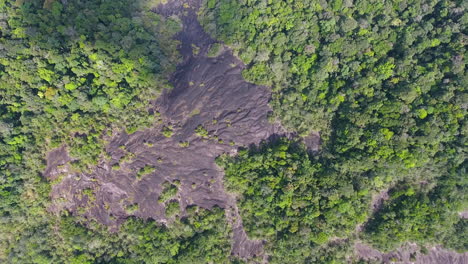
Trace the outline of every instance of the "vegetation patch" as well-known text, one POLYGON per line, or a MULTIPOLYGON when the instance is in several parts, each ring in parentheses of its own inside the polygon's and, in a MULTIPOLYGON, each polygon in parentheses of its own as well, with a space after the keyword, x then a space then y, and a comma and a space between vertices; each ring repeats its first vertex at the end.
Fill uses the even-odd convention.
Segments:
POLYGON ((164 126, 162 130, 162 134, 166 137, 168 138, 172 137, 173 133, 173 129, 172 126, 164 126))
POLYGON ((207 130, 201 125, 199 125, 195 130, 196 135, 203 138, 209 138, 209 134, 207 130))
POLYGON ((16 1, 0 1, 0 138, 0 169, 2 176, 0 182, 0 217, 4 220, 0 229, 0 263, 83 263, 102 262, 106 260, 86 259, 88 255, 65 253, 81 247, 69 244, 79 238, 71 236, 67 249, 49 235, 60 230, 51 228, 61 221, 47 212, 50 202, 50 184, 43 181, 44 159, 48 150, 65 144, 72 160, 71 168, 75 171, 88 172, 105 153, 105 137, 126 128, 129 133, 153 124, 154 116, 145 109, 168 85, 165 76, 174 70, 179 58, 173 36, 180 28, 178 22, 150 12, 149 1, 130 1, 126 0, 106 1, 65 1, 22 0, 16 1))
POLYGON ((266 247, 273 263, 307 262, 312 256, 313 252, 329 242, 332 237, 349 237, 354 231, 356 226, 366 220, 369 203, 369 190, 367 179, 349 175, 341 175, 337 172, 325 170, 321 164, 310 159, 304 147, 286 139, 282 139, 277 142, 262 147, 258 149, 240 151, 238 157, 221 156, 217 163, 225 169, 225 185, 228 191, 238 194, 238 202, 244 226, 250 237, 268 241, 266 247))
POLYGON ((165 212, 167 217, 171 217, 175 215, 180 213, 180 206, 178 201, 169 201, 165 206, 166 210, 165 212))
POLYGON ((139 205, 136 203, 132 203, 134 204, 127 205, 126 208, 125 207, 127 213, 131 215, 135 214, 139 209, 139 205))
POLYGON ((179 144, 180 147, 186 148, 190 146, 190 142, 188 141, 183 141, 179 142, 179 144))
POLYGON ((160 195, 159 196, 158 201, 161 203, 163 203, 172 198, 177 194, 178 190, 178 186, 177 182, 171 183, 167 181, 165 181, 162 186, 163 188, 160 195))
MULTIPOLYGON (((71 217, 64 217, 57 223, 62 235, 60 242, 50 251, 47 260, 70 263, 94 263, 99 262, 122 263, 130 261, 137 263, 148 263, 150 259, 152 263, 230 263, 236 261, 234 257, 230 257, 230 243, 229 239, 231 231, 224 218, 224 211, 216 206, 210 211, 202 208, 192 207, 187 209, 187 217, 183 220, 175 216, 173 223, 168 226, 158 224, 154 221, 150 221, 134 218, 130 218, 122 224, 118 233, 109 233, 106 227, 95 223, 85 226, 71 217), (73 254, 68 253, 70 248, 74 249, 73 254)), ((28 244, 24 245, 30 249, 28 256, 18 256, 21 262, 33 263, 43 259, 39 254, 47 248, 45 243, 36 244, 34 245, 28 244), (21 260, 34 260, 35 261, 23 261, 21 260)), ((32 235, 37 241, 46 242, 54 238, 50 232, 32 235)))
POLYGON ((220 43, 214 43, 210 48, 207 54, 208 57, 216 57, 220 55, 224 50, 224 48, 222 44, 220 43))
POLYGON ((148 165, 144 165, 146 166, 142 168, 138 171, 137 176, 137 178, 140 178, 146 175, 148 175, 154 172, 156 169, 155 167, 148 165))
POLYGON ((321 134, 321 153, 308 163, 302 160, 275 160, 271 153, 282 153, 274 147, 269 150, 240 152, 239 157, 221 159, 226 171, 226 187, 240 194, 239 202, 244 223, 251 236, 268 238, 267 250, 272 254, 272 262, 312 261, 304 250, 311 252, 334 236, 350 238, 351 226, 366 221, 361 237, 379 249, 388 251, 406 242, 441 244, 457 250, 466 251, 466 246, 454 232, 458 230, 463 238, 466 222, 457 213, 466 210, 467 196, 463 194, 468 184, 460 178, 466 175, 466 82, 466 30, 451 30, 455 27, 468 29, 465 8, 459 1, 407 1, 402 5, 390 2, 302 1, 237 1, 206 1, 200 17, 206 30, 231 47, 246 66, 242 75, 250 82, 271 87, 273 92, 271 102, 274 112, 270 120, 280 120, 285 127, 304 136, 315 130, 321 134), (367 196, 390 188, 390 198, 375 212, 366 212, 367 196), (305 215, 300 214, 310 209, 301 207, 300 199, 309 199, 304 203, 318 209, 305 215), (308 168, 304 183, 299 168, 308 168), (302 209, 297 213, 290 211, 289 207, 302 209), (285 196, 290 189, 295 190, 291 197, 285 196), (302 195, 298 186, 308 189, 302 195), (294 256, 288 261, 284 256, 294 256))

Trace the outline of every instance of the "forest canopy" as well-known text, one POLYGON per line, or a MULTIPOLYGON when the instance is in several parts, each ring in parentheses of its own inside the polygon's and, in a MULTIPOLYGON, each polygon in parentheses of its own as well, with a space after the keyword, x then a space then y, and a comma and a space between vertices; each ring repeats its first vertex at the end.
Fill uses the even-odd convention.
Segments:
MULTIPOLYGON (((423 254, 426 246, 440 245, 456 252, 468 252, 468 218, 467 180, 468 53, 468 4, 460 0, 410 0, 388 1, 364 0, 202 0, 198 1, 158 0, 0 0, 0 263, 260 263, 366 263, 355 254, 355 243, 363 243, 383 252, 396 250, 408 243, 415 243, 423 254), (210 152, 213 170, 220 174, 220 179, 208 178, 204 167, 197 171, 210 183, 202 187, 185 174, 187 182, 170 180, 164 175, 150 193, 136 193, 151 200, 164 216, 161 221, 128 213, 119 217, 117 226, 109 226, 70 210, 51 210, 51 189, 62 179, 51 180, 43 177, 49 151, 63 146, 70 158, 67 166, 76 175, 88 173, 111 157, 105 148, 116 134, 130 135, 154 125, 163 140, 178 142, 171 150, 186 151, 214 139, 218 147, 231 146, 231 151, 218 157, 210 152), (219 122, 213 118, 211 125, 193 124, 191 141, 179 141, 179 124, 161 123, 154 103, 164 89, 170 89, 178 63, 192 63, 197 57, 214 65, 230 56, 235 60, 224 77, 234 79, 235 70, 249 83, 248 90, 263 85, 271 88, 271 121, 284 129, 285 135, 276 135, 256 146, 240 147, 234 140, 226 144, 209 130, 219 122), (234 205, 197 206, 183 195, 197 190, 215 193, 220 190, 234 205), (246 230, 248 241, 258 243, 260 255, 253 254, 250 259, 234 256, 234 232, 246 230), (182 30, 200 29, 196 17, 211 38, 201 41, 207 47, 197 47, 183 34, 175 35, 182 30), (311 135, 320 135, 320 148, 313 151, 303 143, 311 135), (174 15, 171 8, 179 8, 185 20, 174 15), (192 54, 182 60, 177 48, 192 54), (160 10, 156 6, 170 2, 160 10)), ((142 182, 156 172, 176 175, 140 161, 135 179, 142 182)), ((176 93, 189 89, 216 89, 188 81, 176 93)), ((84 189, 79 195, 89 200, 96 199, 94 189, 84 189)), ((135 155, 122 144, 123 160, 128 161, 135 155)), ((128 203, 124 209, 133 212, 140 210, 138 203, 128 203)), ((204 114, 197 108, 186 118, 195 118, 204 114)), ((225 119, 226 130, 236 125, 236 120, 225 119)), ((158 143, 144 139, 142 144, 149 148, 158 143)), ((115 172, 122 169, 118 163, 108 167, 115 172)), ((181 70, 204 68, 194 64, 181 70)), ((155 162, 167 162, 156 155, 155 162)), ((68 197, 58 197, 65 204, 68 197)), ((204 71, 205 79, 213 77, 204 71)), ((170 161, 174 168, 178 161, 170 161)))
MULTIPOLYGON (((177 43, 172 37, 180 28, 178 21, 170 18, 164 18, 149 11, 150 2, 121 0, 105 1, 80 1, 0 0, 0 192, 0 237, 0 260, 12 263, 37 263, 68 262, 65 258, 60 260, 53 254, 54 248, 60 242, 49 233, 61 220, 45 212, 51 185, 40 178, 45 166, 44 161, 47 151, 63 144, 68 145, 76 170, 86 170, 104 154, 105 135, 111 135, 118 130, 125 129, 129 132, 151 125, 155 116, 148 111, 150 102, 157 98, 163 88, 168 87, 167 76, 174 70, 179 58, 176 48, 177 43)), ((80 239, 78 235, 70 241, 71 245, 66 251, 80 247, 74 239, 80 239)), ((88 257, 76 258, 75 263, 85 263, 88 257)))
POLYGON ((273 93, 271 101, 275 117, 288 129, 306 136, 312 131, 319 131, 322 141, 321 150, 310 164, 303 149, 292 155, 290 143, 281 143, 257 152, 243 152, 235 159, 223 159, 222 164, 226 171, 226 184, 231 191, 238 193, 242 217, 251 236, 268 238, 270 253, 278 264, 287 254, 279 249, 290 247, 291 259, 309 259, 305 248, 316 246, 318 236, 323 244, 332 237, 346 239, 360 238, 385 251, 392 250, 406 242, 442 244, 460 251, 467 251, 466 244, 459 240, 466 236, 467 220, 460 218, 459 212, 467 210, 466 173, 468 76, 467 71, 468 15, 465 1, 428 1, 422 0, 400 1, 320 1, 208 0, 200 15, 205 29, 215 37, 224 41, 247 66, 243 73, 246 80, 259 84, 271 86, 273 93), (383 192, 390 196, 376 212, 370 211, 371 203, 365 197, 383 192), (363 230, 353 235, 336 230, 335 221, 340 224, 362 224, 363 230), (332 204, 342 210, 327 220, 327 205, 333 192, 339 192, 332 204), (321 181, 331 181, 330 191, 323 187, 321 181), (316 208, 310 213, 303 206, 316 208), (324 222, 319 226, 311 220, 324 222), (317 225, 323 229, 313 231, 317 225), (357 215, 346 218, 352 212, 357 215))
POLYGON ((270 257, 270 263, 324 263, 345 262, 354 256, 349 250, 350 245, 359 238, 384 251, 394 250, 406 242, 416 242, 422 246, 428 244, 440 244, 462 252, 467 250, 466 243, 462 242, 468 234, 468 219, 461 219, 458 213, 466 204, 466 172, 463 167, 435 180, 430 184, 420 184, 404 182, 397 182, 389 192, 389 198, 379 210, 371 210, 371 194, 382 190, 382 186, 376 183, 377 177, 373 178, 357 173, 342 173, 334 169, 332 161, 322 157, 314 158, 308 154, 305 147, 300 143, 284 139, 280 139, 264 145, 257 149, 243 150, 235 157, 223 156, 218 159, 218 164, 225 169, 226 188, 238 196, 238 203, 245 228, 250 237, 267 241, 265 249, 270 257))

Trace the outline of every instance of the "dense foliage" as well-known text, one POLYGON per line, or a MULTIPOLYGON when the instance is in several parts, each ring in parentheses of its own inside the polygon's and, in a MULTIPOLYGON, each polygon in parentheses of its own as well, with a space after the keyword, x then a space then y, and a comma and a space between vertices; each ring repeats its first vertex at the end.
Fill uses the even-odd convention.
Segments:
POLYGON ((466 135, 468 126, 466 120, 467 83, 466 54, 467 15, 460 1, 406 1, 401 3, 364 1, 353 3, 349 1, 293 1, 208 1, 202 18, 207 29, 233 47, 240 57, 249 66, 243 73, 248 80, 273 86, 272 107, 287 127, 306 133, 311 130, 318 130, 323 137, 326 154, 337 160, 335 164, 343 171, 374 172, 385 182, 412 174, 415 178, 422 174, 426 177, 436 175, 433 171, 446 166, 458 166, 466 157, 466 135))
MULTIPOLYGON (((282 138, 256 149, 240 150, 237 157, 221 156, 217 162, 225 169, 227 189, 236 195, 244 226, 250 238, 265 240, 265 251, 271 263, 340 263, 353 261, 353 244, 357 238, 381 250, 392 250, 408 241, 420 244, 439 244, 461 252, 468 250, 468 221, 458 214, 468 210, 466 160, 468 61, 468 5, 462 0, 411 0, 387 1, 365 0, 205 0, 199 14, 205 29, 222 42, 212 46, 207 56, 216 57, 229 46, 246 65, 243 75, 248 81, 272 87, 273 118, 279 119, 286 128, 304 137, 312 131, 320 132, 322 143, 320 154, 311 156, 300 142, 282 138), (371 199, 388 190, 389 197, 373 210, 371 199)), ((222 209, 182 208, 178 201, 179 182, 164 182, 158 203, 164 204, 167 223, 163 225, 153 221, 130 218, 112 232, 99 224, 62 212, 55 215, 48 211, 50 184, 40 177, 47 151, 65 144, 72 158, 72 169, 85 171, 103 157, 106 140, 121 129, 130 133, 155 122, 155 114, 148 108, 167 84, 167 77, 174 69, 179 57, 173 37, 180 27, 177 17, 164 18, 149 11, 159 0, 0 0, 0 263, 227 263, 240 261, 230 257, 231 234, 222 209)), ((153 172, 155 168, 147 165, 137 172, 138 179, 153 172)), ((197 137, 206 138, 209 132, 201 125, 194 130, 197 137)), ((174 135, 173 127, 167 124, 161 131, 166 138, 174 135)), ((137 204, 127 206, 128 211, 138 210, 137 204)), ((189 147, 188 141, 180 141, 180 147, 189 147)))
POLYGON ((214 208, 210 211, 195 207, 188 207, 186 216, 182 219, 178 218, 167 227, 157 224, 153 221, 145 221, 131 218, 124 223, 117 232, 110 233, 108 229, 96 223, 89 223, 85 226, 70 217, 64 217, 52 226, 44 226, 36 232, 28 232, 22 235, 16 246, 9 253, 8 263, 74 263, 78 264, 107 263, 224 263, 228 261, 230 248, 229 229, 224 218, 224 211, 218 208, 214 208))
POLYGON ((141 126, 152 124, 153 116, 144 110, 150 100, 155 98, 165 84, 164 75, 175 67, 175 43, 169 38, 178 30, 178 25, 175 21, 165 20, 150 12, 145 12, 138 6, 144 2, 121 1, 70 1, 63 5, 57 1, 53 1, 49 9, 42 9, 42 1, 17 1, 18 7, 11 1, 2 1, 0 5, 2 15, 1 30, 0 86, 2 93, 2 135, 6 151, 18 154, 14 157, 10 157, 9 162, 19 159, 20 151, 24 146, 67 143, 71 148, 71 155, 89 163, 95 160, 102 151, 102 134, 106 130, 111 134, 113 128, 127 127, 130 132, 141 126))
POLYGON ((229 44, 249 67, 244 73, 245 78, 257 83, 272 85, 274 94, 272 104, 277 114, 287 126, 302 131, 319 130, 328 134, 334 120, 338 120, 349 129, 349 138, 360 131, 371 130, 379 133, 379 128, 387 128, 396 134, 403 124, 441 119, 445 123, 453 123, 462 118, 456 115, 460 108, 455 102, 461 103, 465 97, 453 98, 463 92, 460 87, 466 86, 465 63, 466 30, 468 21, 463 1, 356 1, 305 1, 301 0, 281 1, 242 1, 208 1, 202 17, 206 29, 229 44), (446 112, 454 112, 445 118, 446 112), (382 119, 388 119, 384 125, 382 119))
POLYGON ((466 242, 467 219, 460 219, 459 211, 466 206, 466 169, 462 166, 432 183, 410 183, 398 182, 389 193, 390 198, 384 202, 383 206, 367 219, 370 207, 369 194, 379 190, 380 186, 370 184, 369 179, 363 175, 344 174, 331 170, 329 166, 322 166, 330 161, 323 158, 311 159, 302 145, 285 139, 267 144, 258 149, 242 150, 236 157, 222 156, 217 163, 224 168, 226 175, 226 188, 237 196, 244 227, 251 238, 267 240, 266 249, 272 263, 289 263, 330 262, 352 256, 351 251, 346 254, 335 254, 342 248, 359 236, 376 247, 386 251, 394 249, 408 241, 424 244, 442 244, 447 247, 463 252, 468 250, 466 242), (357 233, 357 226, 363 224, 363 234, 357 233), (335 242, 341 240, 348 243, 335 242))
MULTIPOLYGON (((456 217, 459 212, 467 209, 466 186, 466 137, 468 130, 466 110, 468 77, 467 71, 468 15, 466 1, 443 1, 421 0, 399 1, 318 1, 291 0, 287 1, 246 0, 236 1, 223 0, 217 1, 207 0, 200 16, 206 30, 229 45, 247 66, 243 73, 247 80, 272 87, 273 94, 271 104, 277 117, 288 128, 305 136, 311 131, 319 131, 323 141, 321 153, 317 160, 322 169, 307 172, 308 178, 300 170, 293 179, 328 177, 339 183, 331 188, 338 191, 344 179, 366 179, 368 191, 414 189, 414 194, 393 195, 371 219, 364 231, 363 237, 377 247, 387 250, 407 241, 424 242, 442 242, 441 237, 452 234, 445 245, 461 250, 467 250, 463 243, 456 244, 453 229, 463 230, 466 222, 456 217)), ((283 170, 263 171, 275 154, 244 154, 233 164, 224 164, 232 190, 241 190, 244 216, 246 223, 262 222, 252 209, 259 210, 260 200, 270 195, 270 184, 266 179, 283 179, 283 170), (266 165, 258 165, 258 160, 268 160, 266 165)), ((298 192, 298 200, 316 196, 320 181, 311 184, 306 191, 298 192)), ((266 201, 261 206, 278 218, 289 219, 288 211, 267 205, 266 201)), ((307 223, 312 214, 305 213, 294 221, 307 223)), ((283 237, 281 232, 276 246, 281 247, 283 237)), ((280 187, 286 188, 289 181, 280 187)))
MULTIPOLYGON (((33 254, 40 243, 30 241, 36 237, 45 239, 47 233, 54 231, 54 221, 46 210, 50 186, 39 177, 44 168, 44 159, 48 150, 61 144, 66 144, 74 161, 75 169, 86 169, 87 165, 92 165, 103 154, 105 134, 110 135, 117 129, 126 129, 131 132, 140 127, 152 124, 154 117, 147 109, 150 101, 156 98, 162 88, 167 87, 166 76, 174 69, 178 59, 176 43, 171 37, 180 28, 177 21, 163 18, 149 11, 150 3, 145 1, 107 0, 85 1, 0 0, 0 230, 0 262, 13 261, 11 254, 33 254), (32 248, 26 249, 21 245, 31 243, 32 248)), ((26 263, 51 263, 47 261, 40 261, 38 254, 35 258, 18 262, 26 263)))
POLYGON ((406 241, 418 242, 422 244, 427 243, 440 243, 461 252, 468 251, 468 245, 465 240, 468 235, 468 219, 460 218, 459 212, 467 206, 466 190, 468 186, 465 168, 450 172, 452 173, 437 180, 437 185, 431 186, 426 183, 419 185, 400 184, 391 190, 389 200, 384 203, 383 208, 375 213, 365 227, 365 238, 377 247, 387 250, 391 250, 406 241))
POLYGON ((322 167, 319 162, 310 160, 309 156, 303 146, 295 144, 285 139, 279 141, 256 150, 242 150, 236 158, 224 156, 217 161, 225 169, 226 179, 226 186, 228 191, 236 193, 245 229, 251 237, 268 241, 267 250, 271 257, 271 263, 306 263, 312 261, 318 250, 322 249, 332 239, 350 237, 358 224, 364 222, 367 217, 367 213, 369 197, 368 183, 366 179, 337 173, 322 167))

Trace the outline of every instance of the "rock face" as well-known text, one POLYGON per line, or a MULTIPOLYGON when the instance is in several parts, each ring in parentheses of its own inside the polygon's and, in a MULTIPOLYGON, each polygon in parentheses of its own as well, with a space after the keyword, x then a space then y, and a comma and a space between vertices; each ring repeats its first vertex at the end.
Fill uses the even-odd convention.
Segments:
MULTIPOLYGON (((130 216, 153 219, 163 224, 172 220, 165 215, 164 203, 157 202, 164 182, 180 181, 177 196, 183 215, 186 205, 197 205, 209 209, 216 205, 225 209, 226 217, 233 229, 232 254, 245 258, 260 256, 267 262, 263 249, 263 241, 250 240, 244 230, 234 196, 226 192, 223 185, 223 172, 215 163, 215 158, 224 153, 235 154, 239 147, 247 147, 282 135, 291 136, 278 124, 268 123, 268 116, 271 110, 268 104, 271 94, 269 88, 247 83, 240 73, 245 66, 227 48, 217 57, 211 58, 206 55, 210 47, 215 41, 205 32, 198 22, 196 13, 201 0, 188 0, 184 6, 182 1, 172 1, 153 10, 165 16, 177 15, 181 19, 183 30, 175 36, 181 43, 179 49, 184 59, 171 78, 174 89, 165 92, 150 108, 153 113, 160 113, 162 121, 145 130, 129 135, 123 132, 113 137, 106 150, 111 159, 102 159, 91 174, 73 174, 67 164, 71 160, 64 146, 49 153, 44 175, 51 180, 58 180, 60 175, 66 175, 52 188, 51 197, 54 203, 50 210, 57 213, 62 210, 67 210, 77 215, 96 220, 117 230, 120 223, 130 216), (155 167, 154 172, 138 177, 138 171, 146 166, 155 167), (170 128, 171 136, 167 137, 161 132, 165 128, 170 128), (129 205, 138 205, 138 210, 129 210, 129 205), (89 189, 94 195, 83 195, 89 189), (201 127, 203 131, 197 134, 196 130, 201 127)), ((394 258, 401 260, 397 263, 411 263, 411 255, 416 249, 406 249, 384 254, 363 244, 356 244, 356 254, 365 259, 388 263, 394 258)), ((468 263, 468 255, 457 254, 438 248, 432 248, 428 255, 416 254, 417 263, 468 263)), ((319 133, 313 133, 303 140, 312 153, 319 151, 320 137, 319 133)))
MULTIPOLYGON (((214 59, 205 56, 209 48, 215 41, 205 33, 197 20, 196 11, 200 2, 192 1, 189 6, 182 6, 182 1, 172 1, 154 11, 166 16, 178 15, 182 22, 183 30, 175 36, 180 42, 180 51, 184 59, 171 79, 174 89, 165 92, 151 107, 155 113, 160 113, 162 121, 150 128, 130 135, 122 133, 113 137, 107 147, 107 153, 111 158, 107 160, 102 160, 92 173, 76 175, 70 173, 59 183, 54 185, 51 195, 55 203, 51 211, 68 210, 75 214, 94 219, 115 228, 130 215, 158 221, 164 223, 170 221, 165 214, 164 204, 157 201, 162 190, 162 183, 180 181, 177 197, 184 215, 184 208, 189 205, 197 205, 209 209, 216 205, 226 209, 227 218, 233 228, 233 242, 232 253, 246 258, 263 254, 263 242, 250 240, 244 231, 235 198, 226 192, 223 186, 223 173, 215 163, 215 158, 224 153, 234 154, 239 147, 246 147, 285 133, 279 124, 268 123, 267 117, 271 110, 268 104, 271 93, 267 87, 254 85, 245 81, 240 73, 245 66, 227 49, 214 59), (138 177, 138 171, 148 165, 156 169, 152 173, 138 177), (86 190, 91 190, 93 198, 82 194, 86 190), (136 203, 138 210, 127 209, 136 203), (165 129, 172 131, 165 135, 161 131, 165 129)), ((50 153, 48 157, 48 166, 44 175, 53 179, 59 167, 69 161, 64 147, 50 153)))

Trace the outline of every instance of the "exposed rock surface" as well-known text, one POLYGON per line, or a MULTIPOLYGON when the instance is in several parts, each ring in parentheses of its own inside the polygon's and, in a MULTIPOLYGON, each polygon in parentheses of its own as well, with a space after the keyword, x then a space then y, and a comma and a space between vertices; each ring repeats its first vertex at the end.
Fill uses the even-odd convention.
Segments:
POLYGON ((66 173, 69 169, 67 163, 72 160, 69 156, 65 146, 61 146, 53 151, 49 152, 47 156, 47 165, 43 175, 47 175, 50 180, 56 180, 61 173, 66 173))
MULTIPOLYGON (((216 205, 225 209, 227 218, 233 229, 232 254, 245 258, 260 256, 267 262, 263 249, 263 241, 250 240, 244 230, 235 197, 225 191, 222 179, 224 174, 215 163, 215 158, 224 153, 235 154, 239 147, 247 147, 280 135, 288 135, 279 124, 268 123, 270 91, 267 87, 250 84, 242 78, 241 71, 245 66, 226 48, 219 56, 212 58, 206 56, 208 50, 215 41, 205 32, 198 22, 196 13, 201 0, 173 1, 158 7, 155 11, 165 16, 178 15, 184 28, 176 37, 180 42, 180 51, 184 59, 178 67, 171 80, 174 88, 164 93, 151 107, 152 111, 161 114, 162 121, 147 129, 130 135, 123 132, 113 137, 106 149, 110 159, 103 159, 91 174, 72 174, 68 164, 71 160, 64 146, 49 153, 44 175, 52 180, 60 180, 59 175, 64 178, 52 187, 51 197, 55 204, 49 210, 57 213, 61 210, 68 210, 74 214, 94 219, 117 230, 118 225, 131 215, 164 223, 171 221, 165 214, 165 207, 158 200, 164 182, 180 181, 177 196, 183 215, 185 206, 196 205, 209 209, 216 205), (138 171, 148 165, 156 168, 153 173, 138 178, 138 171), (196 130, 201 125, 208 133, 207 138, 196 134, 196 130), (166 137, 161 132, 164 127, 171 127, 172 137, 166 137), (85 190, 92 190, 93 198, 83 194, 85 190), (138 210, 133 211, 128 209, 133 204, 138 204, 138 210)), ((398 263, 411 263, 414 255, 417 263, 468 263, 468 255, 455 253, 439 248, 431 248, 428 255, 420 254, 415 246, 384 254, 366 245, 357 243, 355 248, 357 256, 380 263, 390 263, 396 259, 398 263)), ((317 132, 304 138, 304 142, 312 153, 319 151, 320 136, 317 132)), ((373 207, 378 208, 385 197, 385 192, 375 199, 373 207)))
MULTIPOLYGON (((263 256, 263 241, 249 240, 244 230, 235 199, 225 191, 222 181, 223 173, 215 163, 215 158, 224 153, 234 154, 239 147, 245 147, 284 133, 280 125, 269 123, 267 118, 271 110, 268 104, 271 93, 267 87, 254 85, 245 81, 240 73, 245 66, 227 49, 217 57, 211 58, 205 56, 209 48, 215 41, 205 33, 197 20, 198 1, 189 1, 189 6, 183 5, 181 1, 172 1, 154 10, 166 16, 177 15, 182 20, 183 30, 175 36, 181 42, 180 51, 185 60, 178 67, 172 78, 173 89, 164 93, 152 106, 155 113, 161 113, 162 122, 150 128, 130 135, 123 133, 115 136, 107 147, 108 154, 111 158, 107 160, 102 160, 92 173, 76 175, 70 173, 58 184, 54 185, 51 195, 55 203, 51 211, 68 210, 76 214, 95 219, 102 223, 115 228, 130 215, 145 218, 150 218, 163 223, 171 220, 165 216, 164 204, 157 202, 162 189, 161 185, 166 181, 181 181, 177 196, 182 210, 188 205, 196 205, 206 208, 218 206, 226 209, 227 218, 233 227, 233 240, 232 253, 242 257, 263 256), (154 167, 155 172, 137 178, 138 171, 148 165, 154 167), (162 134, 163 127, 170 127, 173 135, 168 138, 162 134), (197 135, 196 130, 200 126, 208 132, 208 136, 197 135), (95 197, 89 197, 82 192, 87 189, 92 191, 95 197), (138 210, 129 211, 129 206, 138 204, 138 210)), ((54 178, 58 167, 70 160, 63 147, 50 153, 48 157, 48 166, 45 172, 46 177, 54 178)))

